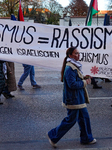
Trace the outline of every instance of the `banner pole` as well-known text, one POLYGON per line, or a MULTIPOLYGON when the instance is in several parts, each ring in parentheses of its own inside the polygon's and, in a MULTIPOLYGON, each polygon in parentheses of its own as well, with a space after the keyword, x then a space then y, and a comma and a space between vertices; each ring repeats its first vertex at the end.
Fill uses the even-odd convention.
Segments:
POLYGON ((87 26, 87 24, 90 13, 92 6, 94 0, 91 0, 88 11, 85 23, 85 26, 87 26))

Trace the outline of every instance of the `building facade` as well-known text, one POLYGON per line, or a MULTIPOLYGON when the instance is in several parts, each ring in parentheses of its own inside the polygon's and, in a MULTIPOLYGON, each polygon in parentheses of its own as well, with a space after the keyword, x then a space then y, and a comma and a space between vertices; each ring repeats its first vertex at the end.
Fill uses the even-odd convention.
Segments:
MULTIPOLYGON (((80 16, 78 17, 79 16, 69 17, 65 16, 67 17, 61 18, 60 19, 60 25, 63 26, 69 26, 69 21, 71 18, 71 22, 72 26, 85 26, 86 17, 81 16, 83 17, 80 16)), ((104 24, 104 16, 99 16, 98 19, 96 15, 95 17, 92 18, 92 26, 103 26, 104 24)))

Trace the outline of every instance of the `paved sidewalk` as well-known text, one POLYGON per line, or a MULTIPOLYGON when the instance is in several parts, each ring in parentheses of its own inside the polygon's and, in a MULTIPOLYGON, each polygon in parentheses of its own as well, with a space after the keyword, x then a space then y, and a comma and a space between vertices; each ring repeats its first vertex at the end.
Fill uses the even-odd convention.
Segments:
MULTIPOLYGON (((36 80, 39 85, 41 85, 41 89, 33 89, 30 84, 29 77, 26 80, 23 85, 25 89, 25 91, 18 90, 12 93, 16 97, 11 99, 5 99, 2 95, 2 99, 4 103, 3 105, 0 105, 0 150, 51 150, 53 149, 49 143, 46 134, 49 130, 58 125, 61 121, 66 115, 66 110, 61 106, 62 98, 62 93, 63 85, 60 81, 60 72, 52 70, 48 70, 47 68, 35 67, 36 80)), ((98 84, 102 85, 103 89, 93 89, 91 84, 88 86, 88 90, 90 98, 90 104, 88 105, 88 109, 90 116, 93 135, 97 140, 97 143, 92 145, 80 145, 80 135, 79 128, 77 124, 57 143, 58 147, 55 149, 60 150, 112 150, 112 106, 111 108, 112 100, 112 82, 106 84, 103 80, 98 80, 98 84)), ((18 82, 21 75, 23 71, 22 65, 15 63, 16 71, 16 81, 18 82)))

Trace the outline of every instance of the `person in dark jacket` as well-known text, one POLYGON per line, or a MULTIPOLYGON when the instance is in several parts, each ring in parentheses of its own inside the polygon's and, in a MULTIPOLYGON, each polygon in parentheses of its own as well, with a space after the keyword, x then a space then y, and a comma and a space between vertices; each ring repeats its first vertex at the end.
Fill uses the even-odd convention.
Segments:
POLYGON ((16 91, 17 89, 16 83, 15 72, 15 67, 14 62, 5 62, 6 64, 6 82, 4 90, 2 93, 6 99, 16 97, 10 93, 13 91, 16 91))
POLYGON ((82 69, 81 71, 82 66, 78 60, 79 60, 80 55, 78 51, 75 47, 70 47, 66 52, 66 56, 63 63, 61 74, 61 80, 64 84, 63 91, 63 101, 62 105, 66 108, 67 108, 67 115, 58 126, 52 129, 48 132, 47 136, 51 145, 54 147, 56 147, 56 143, 74 126, 77 121, 80 129, 80 143, 83 144, 92 144, 96 143, 96 139, 94 139, 92 134, 90 120, 89 115, 87 109, 86 103, 89 103, 89 97, 87 92, 86 85, 91 83, 91 79, 86 76, 85 80, 82 74, 82 69))
POLYGON ((3 103, 1 100, 1 96, 3 89, 4 91, 5 83, 5 78, 3 70, 3 65, 4 61, 0 61, 0 104, 4 104, 3 103))

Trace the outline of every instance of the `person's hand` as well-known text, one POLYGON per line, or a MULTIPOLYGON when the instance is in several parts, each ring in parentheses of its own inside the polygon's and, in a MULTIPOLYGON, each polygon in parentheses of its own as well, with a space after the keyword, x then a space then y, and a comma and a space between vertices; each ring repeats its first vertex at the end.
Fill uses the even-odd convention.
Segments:
POLYGON ((86 83, 89 84, 91 84, 91 78, 87 78, 89 79, 86 79, 86 83))
POLYGON ((84 80, 85 79, 91 78, 89 79, 93 78, 89 75, 84 76, 84 80))

